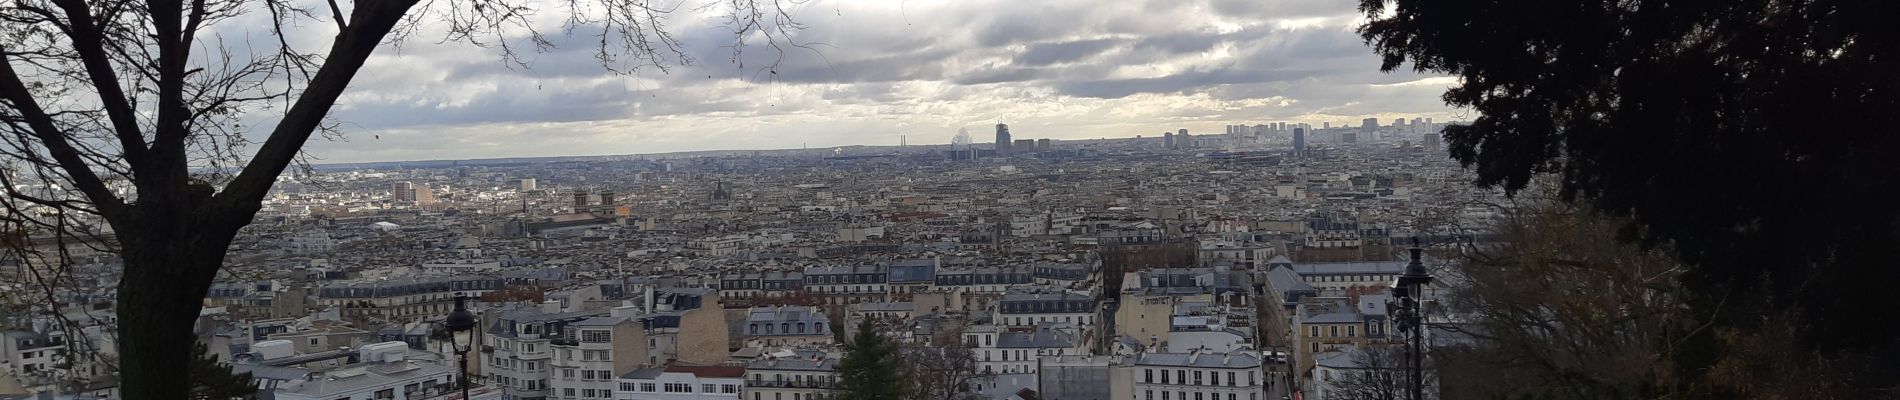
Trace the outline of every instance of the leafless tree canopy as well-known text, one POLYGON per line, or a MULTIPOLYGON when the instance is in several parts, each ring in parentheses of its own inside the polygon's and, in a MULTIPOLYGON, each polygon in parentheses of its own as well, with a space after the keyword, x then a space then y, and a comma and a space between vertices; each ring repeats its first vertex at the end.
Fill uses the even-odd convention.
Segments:
POLYGON ((0 214, 9 255, 50 297, 51 287, 69 283, 74 250, 96 248, 119 256, 125 267, 118 291, 123 362, 127 397, 174 398, 184 377, 160 366, 186 362, 190 323, 234 236, 253 218, 276 179, 301 160, 303 145, 314 135, 339 134, 327 113, 375 50, 411 38, 495 49, 503 61, 525 67, 520 55, 555 46, 544 30, 592 39, 596 57, 607 70, 631 73, 643 67, 664 69, 694 63, 669 28, 672 18, 689 13, 714 15, 731 30, 733 61, 749 45, 764 45, 780 53, 802 45, 792 36, 801 27, 790 15, 801 0, 713 0, 708 2, 629 0, 149 0, 17 0, 0 3, 0 184, 4 185, 0 214))
MULTIPOLYGON (((1326 398, 1348 400, 1410 400, 1411 380, 1407 350, 1403 344, 1362 346, 1352 353, 1350 363, 1352 368, 1340 370, 1329 377, 1323 377, 1326 398)), ((1428 388, 1436 377, 1428 363, 1424 376, 1428 388)), ((1436 391, 1426 390, 1428 399, 1436 391)))

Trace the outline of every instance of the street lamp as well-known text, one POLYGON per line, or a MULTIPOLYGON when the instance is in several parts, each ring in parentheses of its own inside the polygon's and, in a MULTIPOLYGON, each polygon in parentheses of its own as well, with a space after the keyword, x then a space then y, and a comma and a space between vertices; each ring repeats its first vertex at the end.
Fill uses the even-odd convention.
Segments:
POLYGON ((1409 344, 1411 385, 1410 390, 1412 400, 1423 400, 1423 380, 1422 371, 1424 322, 1420 302, 1424 294, 1424 286, 1431 283, 1433 278, 1422 261, 1422 250, 1419 246, 1419 238, 1413 237, 1413 247, 1409 249, 1410 261, 1392 286, 1393 297, 1398 300, 1392 318, 1400 331, 1409 335, 1409 344))
POLYGON ((461 292, 454 295, 455 306, 445 319, 444 325, 450 331, 455 352, 459 359, 461 382, 462 400, 469 400, 468 353, 473 345, 473 329, 477 323, 474 315, 466 307, 468 297, 461 292))

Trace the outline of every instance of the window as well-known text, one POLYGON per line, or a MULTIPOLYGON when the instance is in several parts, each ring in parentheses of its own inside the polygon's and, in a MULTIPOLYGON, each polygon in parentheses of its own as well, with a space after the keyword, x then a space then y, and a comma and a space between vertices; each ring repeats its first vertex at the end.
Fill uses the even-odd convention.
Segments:
POLYGON ((575 390, 572 388, 564 388, 562 392, 564 397, 575 397, 575 390))
POLYGON ((703 384, 701 389, 701 393, 718 393, 716 390, 716 385, 712 384, 703 384))
POLYGON ((605 343, 611 341, 611 332, 607 330, 581 330, 581 341, 591 343, 605 343))
POLYGON ((1236 375, 1235 372, 1230 371, 1226 373, 1227 375, 1227 380, 1231 386, 1237 386, 1239 381, 1235 379, 1236 375))
POLYGON ((1154 392, 1151 390, 1145 390, 1144 393, 1144 400, 1154 400, 1154 392))
POLYGON ((1203 371, 1193 371, 1193 381, 1192 381, 1194 385, 1201 385, 1203 381, 1203 371))
POLYGON ((374 393, 374 399, 383 400, 393 400, 395 397, 394 388, 380 390, 374 393))
MULTIPOLYGON (((1145 374, 1144 383, 1154 383, 1154 371, 1151 369, 1145 369, 1144 372, 1145 374)), ((1153 393, 1149 393, 1150 398, 1153 393)))
POLYGON ((680 383, 666 383, 663 388, 664 392, 669 393, 690 393, 692 392, 690 384, 680 383))
POLYGON ((1203 400, 1203 393, 1199 392, 1196 392, 1193 394, 1194 400, 1203 400))
MULTIPOLYGON (((1186 370, 1176 370, 1176 380, 1181 384, 1185 385, 1188 381, 1186 375, 1186 370)), ((1185 398, 1185 395, 1182 396, 1185 398)))
POLYGON ((1209 385, 1215 386, 1219 386, 1221 384, 1219 372, 1213 372, 1209 374, 1210 380, 1209 385))
POLYGON ((1329 333, 1329 337, 1339 337, 1339 326, 1329 326, 1328 329, 1329 333))
POLYGON ((1320 330, 1318 326, 1309 326, 1309 337, 1318 337, 1320 334, 1320 330))
MULTIPOLYGON (((1169 384, 1170 380, 1169 375, 1166 370, 1162 370, 1160 374, 1160 383, 1165 384, 1169 384)), ((1164 398, 1166 395, 1164 392, 1164 398)))
MULTIPOLYGON (((629 382, 623 382, 619 384, 619 391, 632 392, 636 391, 636 384, 629 382)), ((572 396, 572 389, 567 389, 568 396, 572 396)))
POLYGON ((565 380, 573 380, 575 377, 575 370, 570 368, 562 369, 562 375, 565 380))
POLYGON ((1169 392, 1162 391, 1161 396, 1161 400, 1170 400, 1170 396, 1169 392))
POLYGON ((1356 326, 1347 326, 1347 336, 1350 337, 1356 337, 1356 326))
POLYGON ((640 392, 657 392, 657 385, 654 383, 640 383, 640 392))

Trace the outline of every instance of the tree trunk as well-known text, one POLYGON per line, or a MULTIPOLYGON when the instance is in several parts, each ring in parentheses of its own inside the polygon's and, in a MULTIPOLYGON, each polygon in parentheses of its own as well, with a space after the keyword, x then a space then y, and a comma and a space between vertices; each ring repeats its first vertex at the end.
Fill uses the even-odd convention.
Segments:
POLYGON ((118 286, 119 374, 123 398, 130 400, 172 400, 189 398, 193 381, 188 372, 192 346, 195 340, 194 328, 203 304, 202 300, 223 261, 226 249, 237 229, 178 229, 188 224, 148 224, 138 227, 120 227, 119 236, 124 273, 118 286))

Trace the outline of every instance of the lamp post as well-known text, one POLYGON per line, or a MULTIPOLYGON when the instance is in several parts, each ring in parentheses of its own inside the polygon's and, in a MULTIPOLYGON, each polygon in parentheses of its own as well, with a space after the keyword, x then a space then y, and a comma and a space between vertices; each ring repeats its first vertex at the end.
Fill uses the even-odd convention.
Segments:
POLYGON ((454 297, 455 306, 445 319, 444 325, 451 333, 454 350, 459 359, 462 399, 469 400, 469 393, 470 379, 468 375, 468 353, 473 345, 473 329, 477 323, 474 315, 466 307, 468 297, 462 293, 456 293, 454 297))
POLYGON ((1432 282, 1433 278, 1422 262, 1422 250, 1419 246, 1419 240, 1414 236, 1413 247, 1409 249, 1410 261, 1392 286, 1392 292, 1397 301, 1393 317, 1398 329, 1409 336, 1410 395, 1411 400, 1423 400, 1423 377, 1422 373, 1424 320, 1420 301, 1424 295, 1424 286, 1432 282))

